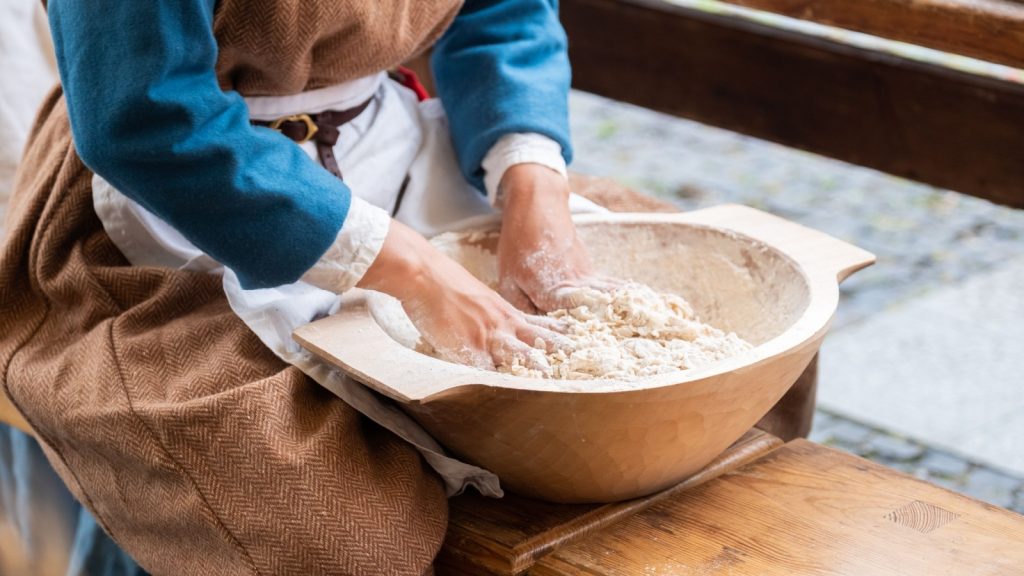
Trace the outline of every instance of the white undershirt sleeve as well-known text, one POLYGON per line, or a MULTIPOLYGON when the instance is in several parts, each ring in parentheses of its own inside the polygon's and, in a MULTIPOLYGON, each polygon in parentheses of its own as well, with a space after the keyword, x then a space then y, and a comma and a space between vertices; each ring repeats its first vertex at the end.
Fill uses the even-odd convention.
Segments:
POLYGON ((567 178, 567 168, 559 143, 543 135, 535 133, 511 133, 503 136, 492 146, 482 161, 482 166, 485 171, 484 182, 489 202, 493 206, 497 204, 500 181, 509 167, 517 164, 532 163, 546 166, 567 178))
MULTIPOLYGON (((343 225, 334 242, 315 264, 302 276, 302 280, 317 287, 337 293, 345 292, 357 284, 372 264, 381 250, 389 229, 391 219, 387 212, 353 195, 350 208, 343 225)), ((515 164, 532 163, 546 166, 567 178, 566 164, 561 154, 561 146, 553 140, 543 135, 532 133, 513 133, 504 136, 498 140, 485 157, 482 164, 485 171, 485 185, 491 205, 496 203, 499 184, 506 170, 515 164)))
POLYGON ((391 218, 387 212, 353 195, 348 214, 334 242, 315 264, 302 276, 302 280, 319 288, 340 294, 352 288, 358 283, 377 257, 382 248, 390 226, 391 218))

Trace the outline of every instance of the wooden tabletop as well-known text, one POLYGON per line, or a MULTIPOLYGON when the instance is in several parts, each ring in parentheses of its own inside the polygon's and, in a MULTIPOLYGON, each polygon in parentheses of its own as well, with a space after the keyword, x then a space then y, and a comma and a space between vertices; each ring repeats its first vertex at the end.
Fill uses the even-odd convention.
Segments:
POLYGON ((437 563, 437 575, 513 575, 528 569, 540 558, 563 546, 568 545, 649 507, 751 462, 783 444, 780 439, 754 428, 745 435, 701 472, 673 488, 647 497, 611 504, 555 504, 509 495, 500 500, 484 498, 474 493, 468 493, 451 499, 449 531, 437 563))
POLYGON ((1024 516, 968 498, 855 456, 798 439, 712 481, 668 498, 574 545, 565 547, 541 559, 529 572, 530 576, 667 575, 714 574, 745 576, 849 575, 854 576, 1018 576, 1024 573, 1024 516))

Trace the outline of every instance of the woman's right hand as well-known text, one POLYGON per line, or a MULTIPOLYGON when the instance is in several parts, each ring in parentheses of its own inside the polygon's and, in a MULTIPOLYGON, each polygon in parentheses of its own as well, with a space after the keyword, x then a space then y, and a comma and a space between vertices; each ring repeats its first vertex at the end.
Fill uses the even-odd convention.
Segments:
POLYGON ((534 346, 540 340, 547 349, 571 349, 571 344, 566 337, 558 333, 558 321, 521 312, 455 262, 440 252, 416 232, 393 220, 382 249, 357 286, 386 293, 400 300, 405 311, 424 339, 445 359, 484 369, 491 369, 517 361, 529 368, 544 371, 550 370, 545 358, 534 346))

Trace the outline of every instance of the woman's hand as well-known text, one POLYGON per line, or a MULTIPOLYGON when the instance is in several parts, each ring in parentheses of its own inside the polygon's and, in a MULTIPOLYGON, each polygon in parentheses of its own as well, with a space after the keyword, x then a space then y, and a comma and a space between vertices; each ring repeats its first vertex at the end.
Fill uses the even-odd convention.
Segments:
POLYGON ((621 283, 613 280, 594 276, 589 255, 577 236, 568 204, 570 190, 567 180, 555 171, 537 164, 519 164, 507 169, 501 181, 502 231, 498 247, 499 269, 499 293, 519 309, 532 313, 572 307, 571 295, 575 288, 588 287, 607 291, 621 283))
POLYGON ((386 293, 400 300, 404 309, 425 340, 445 359, 485 369, 512 364, 515 359, 532 369, 549 370, 544 355, 532 347, 540 340, 547 349, 572 347, 566 338, 555 331, 556 322, 550 319, 528 315, 515 308, 458 264, 440 252, 414 231, 392 220, 384 247, 357 286, 386 293))

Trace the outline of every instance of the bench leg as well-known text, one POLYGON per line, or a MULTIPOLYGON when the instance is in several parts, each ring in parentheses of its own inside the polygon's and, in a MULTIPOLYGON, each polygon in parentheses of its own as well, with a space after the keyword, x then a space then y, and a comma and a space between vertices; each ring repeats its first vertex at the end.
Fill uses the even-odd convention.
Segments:
POLYGON ((816 401, 818 355, 815 355, 808 366, 791 388, 767 414, 758 422, 757 427, 787 442, 798 437, 807 437, 811 430, 816 401))

